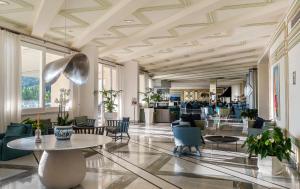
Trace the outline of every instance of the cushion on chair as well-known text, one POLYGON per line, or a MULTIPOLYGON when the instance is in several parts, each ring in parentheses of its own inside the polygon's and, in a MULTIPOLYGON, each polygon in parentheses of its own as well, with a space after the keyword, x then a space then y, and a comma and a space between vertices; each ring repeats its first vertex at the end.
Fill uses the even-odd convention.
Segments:
POLYGON ((117 131, 119 128, 115 126, 108 126, 107 125, 106 130, 113 133, 117 131))
POLYGON ((74 118, 76 122, 76 126, 80 127, 83 126, 88 126, 88 117, 86 116, 79 116, 81 117, 76 117, 74 118))
POLYGON ((253 128, 255 128, 262 129, 264 124, 264 119, 259 117, 257 117, 253 126, 253 128))
POLYGON ((13 125, 9 126, 8 125, 5 136, 21 136, 26 132, 26 128, 22 126, 11 126, 13 125))

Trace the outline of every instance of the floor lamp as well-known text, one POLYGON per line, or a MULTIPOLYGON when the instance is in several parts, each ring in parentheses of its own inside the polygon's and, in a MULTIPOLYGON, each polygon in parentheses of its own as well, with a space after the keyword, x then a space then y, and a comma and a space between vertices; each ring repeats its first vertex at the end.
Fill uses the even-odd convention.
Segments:
POLYGON ((136 124, 135 119, 135 112, 136 106, 138 102, 137 103, 137 98, 132 98, 131 104, 133 105, 134 109, 134 117, 133 124, 135 125, 136 124))

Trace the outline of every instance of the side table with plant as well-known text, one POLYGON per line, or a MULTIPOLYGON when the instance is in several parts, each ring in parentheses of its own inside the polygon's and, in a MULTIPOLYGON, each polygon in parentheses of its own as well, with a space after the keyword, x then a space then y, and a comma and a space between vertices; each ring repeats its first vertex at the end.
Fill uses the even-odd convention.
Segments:
POLYGON ((283 170, 282 164, 281 162, 285 159, 289 161, 290 157, 293 152, 291 148, 291 139, 284 136, 282 131, 279 127, 272 128, 274 129, 264 131, 262 134, 255 136, 252 135, 247 138, 245 142, 242 146, 243 147, 247 146, 247 151, 250 157, 254 155, 258 156, 258 162, 257 164, 260 172, 267 174, 271 174, 276 175, 281 174, 283 170))

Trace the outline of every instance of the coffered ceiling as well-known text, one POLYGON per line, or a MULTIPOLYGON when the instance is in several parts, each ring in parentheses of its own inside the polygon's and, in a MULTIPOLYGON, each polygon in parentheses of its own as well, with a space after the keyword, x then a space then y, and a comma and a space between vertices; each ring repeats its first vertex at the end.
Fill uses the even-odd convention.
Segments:
POLYGON ((264 48, 275 30, 278 23, 288 8, 288 0, 8 0, 0 1, 0 25, 35 36, 45 38, 69 45, 75 48, 79 48, 90 43, 97 45, 99 52, 99 57, 112 60, 121 63, 129 63, 136 60, 143 69, 153 74, 155 78, 173 80, 190 80, 222 78, 242 78, 249 68, 255 67, 258 59, 262 54, 264 48))

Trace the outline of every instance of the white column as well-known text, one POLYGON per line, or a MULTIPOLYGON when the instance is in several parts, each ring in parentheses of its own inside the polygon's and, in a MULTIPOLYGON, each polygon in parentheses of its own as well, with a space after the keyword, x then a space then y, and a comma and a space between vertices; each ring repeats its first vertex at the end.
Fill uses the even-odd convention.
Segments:
MULTIPOLYGON (((124 91, 123 92, 123 113, 124 117, 130 117, 130 120, 134 120, 134 108, 131 103, 133 98, 139 99, 138 98, 139 76, 139 68, 138 63, 134 62, 127 62, 124 67, 123 81, 123 87, 124 91)), ((135 115, 135 120, 138 120, 138 108, 136 108, 135 115)))
POLYGON ((236 98, 238 101, 238 97, 240 97, 241 93, 240 88, 241 90, 240 83, 236 84, 231 85, 231 99, 233 102, 236 98))
POLYGON ((87 83, 84 84, 80 86, 79 91, 79 114, 89 116, 87 117, 92 118, 96 119, 97 113, 97 109, 98 95, 94 95, 94 91, 98 90, 98 65, 97 61, 98 55, 97 49, 95 45, 88 45, 84 47, 83 46, 82 52, 86 54, 88 56, 90 69, 88 78, 87 83))
POLYGON ((269 115, 269 65, 269 59, 267 55, 266 57, 264 57, 258 65, 258 115, 264 119, 270 119, 269 115))

